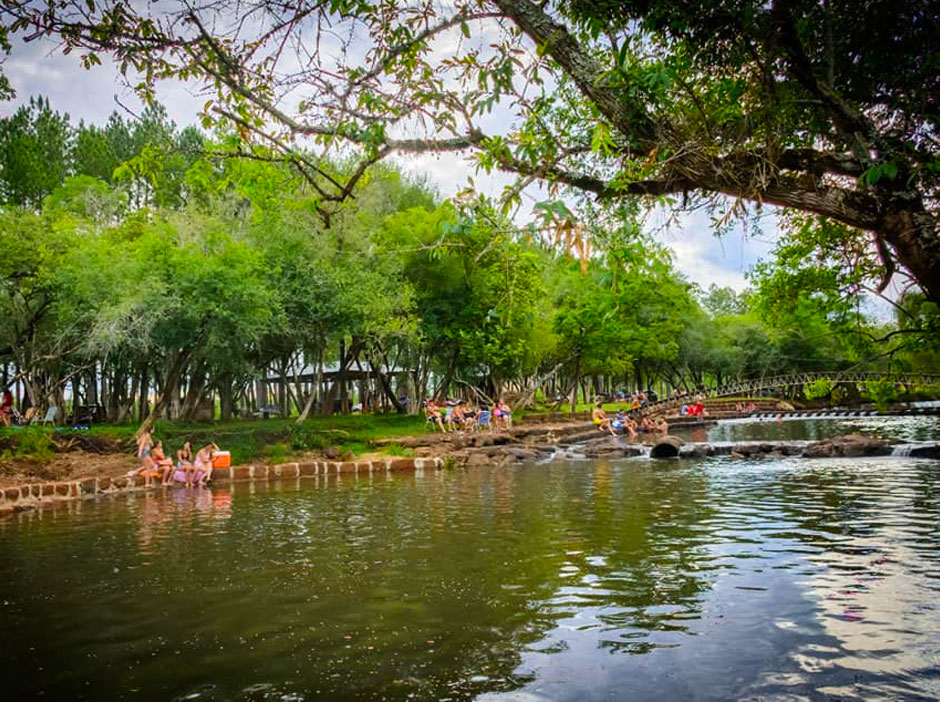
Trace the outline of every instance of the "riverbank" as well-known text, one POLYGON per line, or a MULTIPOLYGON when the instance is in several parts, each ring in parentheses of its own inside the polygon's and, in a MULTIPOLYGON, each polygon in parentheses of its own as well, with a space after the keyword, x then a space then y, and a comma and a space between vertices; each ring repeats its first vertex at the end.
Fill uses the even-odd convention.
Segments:
MULTIPOLYGON (((561 455, 608 459, 649 454, 651 446, 662 442, 662 434, 642 434, 632 441, 598 432, 585 415, 545 414, 527 416, 526 421, 507 431, 433 433, 414 418, 401 418, 377 427, 371 417, 355 418, 360 426, 358 432, 348 418, 344 418, 347 429, 308 425, 292 432, 288 426, 262 422, 244 427, 253 442, 265 436, 281 449, 256 451, 254 460, 235 461, 234 467, 215 471, 214 482, 300 478, 343 473, 364 474, 393 471, 409 471, 450 466, 474 466, 545 461, 561 455), (321 449, 286 453, 287 440, 318 445, 333 437, 343 438, 345 443, 331 444, 321 449), (403 426, 412 432, 401 436, 394 432, 403 426)), ((133 454, 132 427, 121 427, 127 438, 106 434, 103 426, 92 432, 40 432, 58 449, 40 461, 30 457, 7 456, 0 464, 0 514, 4 515, 50 502, 144 488, 144 480, 135 474, 139 464, 133 454)), ((679 440, 674 447, 662 446, 662 456, 699 457, 725 454, 734 457, 770 457, 802 454, 803 447, 780 442, 744 443, 739 447, 704 445, 694 429, 713 423, 712 418, 671 418, 670 427, 692 441, 688 445, 679 440)), ((161 427, 162 433, 170 449, 195 432, 184 427, 161 427)), ((233 427, 202 428, 198 430, 213 440, 234 434, 233 427)), ((773 415, 795 419, 809 414, 798 411, 773 415)), ((738 418, 749 418, 761 423, 771 417, 738 414, 738 418)), ((859 416, 855 413, 834 411, 829 416, 859 416)), ((867 449, 853 455, 882 455, 867 449)), ((244 435, 233 443, 243 446, 247 443, 244 435)), ((935 447, 924 456, 937 457, 935 447)), ((934 407, 922 413, 934 413, 934 407)), ((22 430, 37 435, 36 430, 22 430)))

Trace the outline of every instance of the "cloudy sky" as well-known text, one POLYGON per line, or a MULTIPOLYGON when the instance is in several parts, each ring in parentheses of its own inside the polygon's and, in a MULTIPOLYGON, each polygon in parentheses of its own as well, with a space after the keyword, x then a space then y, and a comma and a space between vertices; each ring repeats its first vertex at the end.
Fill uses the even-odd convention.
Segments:
MULTIPOLYGON (((18 95, 12 103, 0 103, 0 115, 6 116, 35 94, 47 96, 55 110, 68 113, 74 122, 103 123, 113 110, 138 112, 142 106, 133 92, 124 84, 115 68, 109 64, 87 71, 81 67, 78 57, 57 54, 52 44, 40 41, 27 44, 15 43, 13 52, 4 64, 4 69, 18 95)), ((699 211, 681 214, 674 223, 661 214, 651 215, 649 225, 656 237, 673 251, 677 267, 691 280, 705 288, 712 283, 741 290, 746 286, 745 273, 759 258, 766 258, 772 246, 775 221, 772 213, 765 216, 762 225, 763 232, 746 232, 740 227, 720 238, 713 236, 707 212, 699 211)), ((509 176, 498 174, 490 175, 479 173, 460 155, 446 154, 399 158, 398 163, 409 172, 426 175, 446 198, 467 185, 467 177, 472 177, 477 188, 492 195, 498 195, 503 186, 512 181, 509 176)), ((173 119, 180 126, 197 123, 196 114, 206 99, 198 94, 196 84, 162 83, 157 94, 173 119)), ((545 196, 535 191, 529 195, 532 203, 545 196)))

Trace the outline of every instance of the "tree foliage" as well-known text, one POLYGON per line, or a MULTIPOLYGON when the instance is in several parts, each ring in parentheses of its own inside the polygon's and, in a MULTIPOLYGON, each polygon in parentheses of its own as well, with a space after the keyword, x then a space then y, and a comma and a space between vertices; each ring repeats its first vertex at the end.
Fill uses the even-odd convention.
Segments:
POLYGON ((939 8, 919 1, 855 0, 710 0, 701 4, 666 0, 551 0, 472 0, 446 4, 320 0, 183 3, 173 7, 74 0, 8 2, 4 15, 8 29, 30 38, 52 31, 91 66, 109 52, 125 70, 143 75, 138 88, 149 96, 157 79, 198 79, 212 94, 203 114, 207 125, 224 120, 244 138, 272 147, 316 185, 324 205, 349 199, 369 166, 391 152, 473 150, 481 166, 518 173, 521 182, 505 194, 511 203, 525 184, 535 178, 615 202, 639 197, 661 203, 710 204, 730 216, 744 212, 743 200, 817 215, 866 234, 874 243, 865 253, 884 287, 898 264, 914 278, 931 301, 940 301, 940 240, 937 211, 940 164, 937 154, 939 8), (322 160, 339 142, 355 149, 359 161, 339 177, 332 177, 322 160), (292 145, 301 138, 315 151, 301 153, 292 145))

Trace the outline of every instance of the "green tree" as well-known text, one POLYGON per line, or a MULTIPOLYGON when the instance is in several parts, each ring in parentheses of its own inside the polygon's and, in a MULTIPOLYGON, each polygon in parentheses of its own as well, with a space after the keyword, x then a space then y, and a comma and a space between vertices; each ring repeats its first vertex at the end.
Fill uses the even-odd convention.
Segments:
POLYGON ((9 117, 0 119, 0 202, 38 210, 44 198, 62 183, 70 172, 71 164, 72 132, 68 116, 53 111, 47 98, 30 98, 28 103, 20 107, 9 117))
MULTIPOLYGON (((52 0, 8 5, 3 16, 13 32, 58 31, 67 49, 82 49, 88 64, 100 62, 96 52, 109 51, 125 66, 147 76, 140 89, 151 95, 153 79, 200 77, 215 94, 204 115, 208 122, 225 119, 243 136, 281 145, 285 158, 299 162, 286 136, 313 137, 326 153, 339 140, 358 147, 363 167, 392 152, 476 149, 483 168, 498 168, 616 200, 634 197, 706 199, 733 214, 743 212, 742 200, 800 210, 873 233, 886 278, 897 263, 911 274, 933 302, 940 300, 940 266, 936 205, 940 176, 936 142, 938 108, 936 34, 940 8, 917 1, 833 0, 829 2, 736 0, 691 3, 668 0, 614 0, 536 3, 531 0, 490 0, 433 5, 305 2, 290 4, 261 0, 269 23, 214 21, 227 10, 235 17, 241 8, 234 1, 157 16, 150 5, 110 7, 52 0), (352 37, 370 37, 363 49, 298 56, 286 49, 306 50, 305 36, 319 25, 352 37), (515 116, 496 133, 484 133, 482 116, 510 105, 515 116), (466 39, 454 52, 438 52, 440 44, 462 33, 466 39), (424 126, 408 138, 393 137, 403 123, 424 126)), ((353 193, 346 181, 329 184, 330 198, 344 199, 353 193)), ((363 171, 353 167, 344 180, 355 182, 363 171)), ((307 159, 301 163, 312 179, 316 163, 307 159)))

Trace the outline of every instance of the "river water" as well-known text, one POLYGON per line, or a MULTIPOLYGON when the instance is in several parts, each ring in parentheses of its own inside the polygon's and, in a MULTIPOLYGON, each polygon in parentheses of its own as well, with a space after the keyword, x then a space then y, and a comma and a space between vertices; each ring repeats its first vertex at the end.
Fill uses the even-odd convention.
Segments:
MULTIPOLYGON (((940 685, 940 462, 900 457, 820 460, 577 461, 368 477, 343 476, 199 491, 179 489, 65 504, 0 522, 0 670, 5 699, 264 700, 464 700, 532 702, 551 700, 937 700, 940 685)), ((938 420, 927 418, 879 425, 871 429, 906 440, 940 439, 938 420)), ((732 424, 712 428, 713 439, 736 440, 758 430, 732 424)), ((804 434, 830 432, 817 422, 803 424, 804 434)), ((757 439, 793 430, 776 423, 757 439)))

